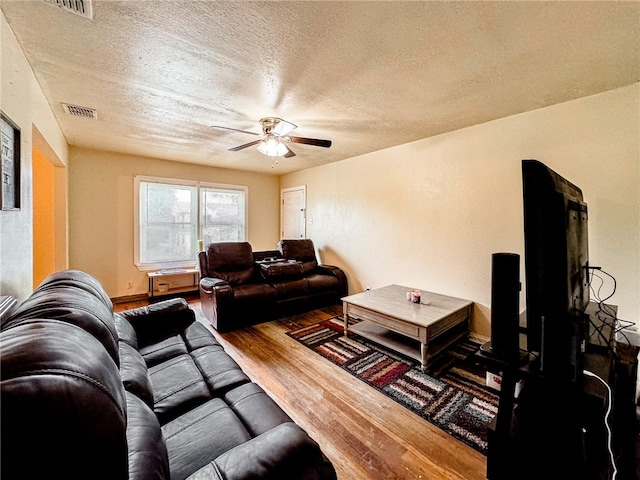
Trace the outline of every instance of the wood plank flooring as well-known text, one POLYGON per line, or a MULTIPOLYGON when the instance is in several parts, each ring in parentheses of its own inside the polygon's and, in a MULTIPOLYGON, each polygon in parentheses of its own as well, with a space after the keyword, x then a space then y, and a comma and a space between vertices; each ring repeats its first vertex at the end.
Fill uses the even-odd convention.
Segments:
MULTIPOLYGON (((287 336, 286 332, 342 314, 342 306, 332 306, 223 334, 214 330, 204 316, 198 298, 187 297, 199 321, 209 328, 224 347, 250 378, 261 386, 285 411, 288 415, 314 438, 334 465, 340 480, 421 479, 473 480, 486 478, 486 457, 401 406, 287 336)), ((116 311, 142 306, 143 302, 115 304, 116 311)))

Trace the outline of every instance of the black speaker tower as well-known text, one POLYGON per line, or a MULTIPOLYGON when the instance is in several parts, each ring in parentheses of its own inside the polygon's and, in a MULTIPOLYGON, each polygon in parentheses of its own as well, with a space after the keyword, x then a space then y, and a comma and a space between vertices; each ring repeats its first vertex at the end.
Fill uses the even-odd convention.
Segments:
POLYGON ((520 275, 520 255, 513 253, 493 253, 492 258, 491 309, 491 332, 490 353, 506 361, 518 362, 521 358, 519 346, 519 296, 521 288, 520 275))

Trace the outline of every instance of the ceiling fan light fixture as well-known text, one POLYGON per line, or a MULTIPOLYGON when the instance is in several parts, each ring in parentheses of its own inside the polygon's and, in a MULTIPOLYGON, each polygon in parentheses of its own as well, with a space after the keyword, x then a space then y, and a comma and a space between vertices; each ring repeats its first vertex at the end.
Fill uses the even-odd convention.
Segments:
POLYGON ((275 157, 280 156, 284 156, 288 151, 287 147, 275 136, 272 134, 268 134, 267 137, 260 142, 257 147, 257 150, 265 155, 275 157))

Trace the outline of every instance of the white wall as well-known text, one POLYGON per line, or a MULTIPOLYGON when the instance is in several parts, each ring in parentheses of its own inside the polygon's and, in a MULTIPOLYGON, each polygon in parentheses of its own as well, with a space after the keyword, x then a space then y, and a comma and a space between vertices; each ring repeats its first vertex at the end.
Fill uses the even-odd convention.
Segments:
MULTIPOLYGON (((307 184, 308 237, 313 239, 323 263, 339 265, 346 270, 351 293, 394 283, 474 300, 476 304, 472 328, 481 335, 489 336, 491 253, 512 252, 521 254, 521 276, 524 280, 524 253, 521 172, 521 159, 532 158, 540 160, 581 188, 589 208, 589 243, 591 264, 601 266, 617 279, 617 291, 609 303, 619 305, 619 317, 637 322, 640 317, 640 122, 639 118, 640 86, 636 85, 566 103, 498 120, 332 164, 287 175, 282 178, 281 188, 307 184)), ((612 284, 606 283, 600 295, 612 292, 612 284)), ((525 308, 523 287, 521 309, 525 308)))
POLYGON ((51 158, 61 165, 66 164, 68 157, 66 141, 56 121, 52 111, 3 14, 0 15, 0 110, 21 128, 21 209, 17 211, 0 211, 0 294, 13 296, 21 300, 30 294, 33 288, 33 202, 31 162, 33 139, 32 131, 36 129, 39 133, 38 137, 39 147, 48 153, 51 158))
POLYGON ((248 236, 254 250, 274 249, 278 241, 279 221, 279 180, 277 176, 226 169, 71 147, 69 166, 69 267, 86 271, 97 278, 111 297, 120 297, 146 293, 148 286, 146 273, 139 271, 134 264, 134 176, 141 175, 239 185, 247 185, 249 189, 249 214, 248 236), (127 284, 131 281, 135 287, 129 289, 127 284))

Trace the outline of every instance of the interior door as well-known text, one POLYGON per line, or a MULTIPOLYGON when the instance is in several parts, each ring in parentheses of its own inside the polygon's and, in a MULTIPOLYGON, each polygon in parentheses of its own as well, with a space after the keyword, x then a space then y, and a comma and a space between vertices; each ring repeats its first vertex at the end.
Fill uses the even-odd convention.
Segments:
POLYGON ((292 187, 281 190, 281 239, 297 239, 306 238, 306 186, 302 186, 292 187))

